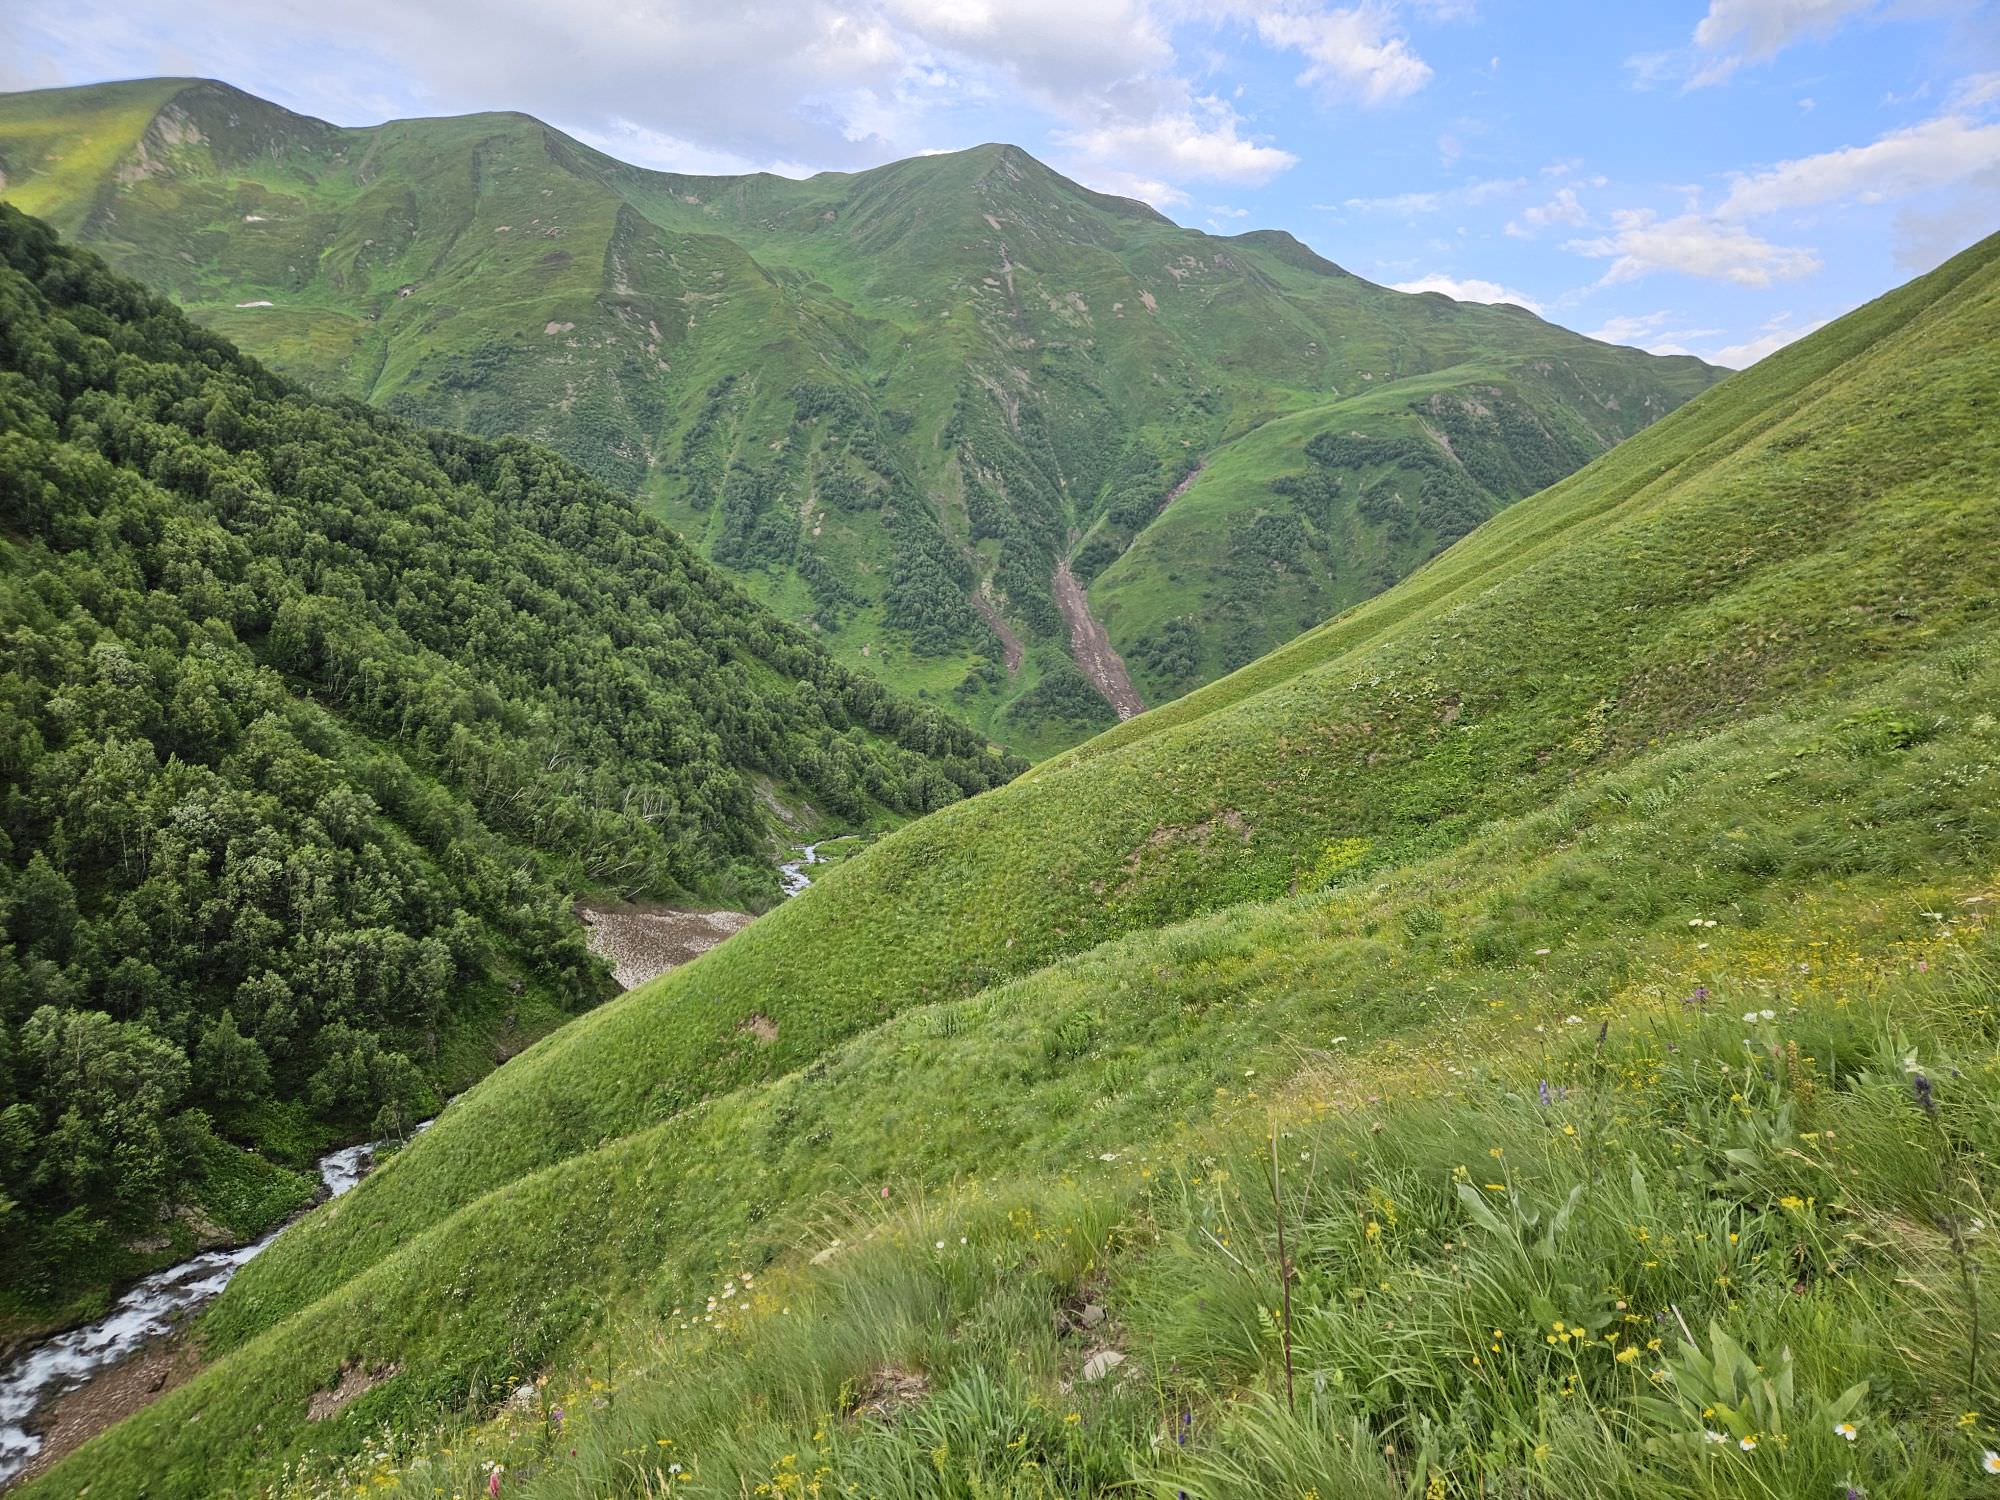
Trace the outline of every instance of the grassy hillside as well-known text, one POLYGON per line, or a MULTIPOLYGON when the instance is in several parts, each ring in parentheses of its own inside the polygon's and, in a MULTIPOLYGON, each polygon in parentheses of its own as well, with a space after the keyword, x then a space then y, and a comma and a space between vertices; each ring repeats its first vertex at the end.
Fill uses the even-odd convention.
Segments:
POLYGON ((210 1368, 64 1463, 33 1494, 377 1487, 470 1493, 499 1462, 508 1494, 964 1493, 1727 1495, 1960 1493, 1977 1481, 1999 1370, 1982 1238, 1995 1181, 1994 955, 1988 925, 2000 823, 2000 555, 1989 544, 2000 465, 2000 240, 1991 241, 1764 363, 1469 536, 1408 581, 1239 673, 891 836, 707 957, 572 1023, 463 1096, 395 1163, 249 1266, 203 1323, 210 1368), (376 1383, 333 1420, 307 1422, 309 1398, 359 1370, 376 1383), (1288 1323, 1278 1270, 1272 1167, 1295 1268, 1288 1323))
POLYGON ((108 1283, 223 1226, 247 1236, 296 1205, 311 1183, 241 1154, 249 1147, 296 1167, 345 1136, 397 1134, 531 1039, 613 992, 571 909, 583 894, 774 904, 780 891, 771 855, 800 829, 892 822, 997 784, 1022 767, 935 710, 898 702, 748 599, 662 526, 541 448, 427 435, 367 407, 308 396, 13 208, 0 207, 0 938, 0 1333, 72 1315, 108 1283))
POLYGON ((1142 204, 1086 191, 1012 147, 995 146, 810 179, 689 177, 632 169, 519 114, 332 128, 211 82, 154 80, 0 97, 0 190, 183 303, 199 319, 289 374, 431 424, 539 439, 645 501, 782 615, 816 632, 841 662, 957 708, 1011 746, 1045 754, 1114 721, 1110 704, 1078 668, 1051 580, 1066 561, 1146 703, 1163 702, 1379 591, 1501 507, 1559 478, 1707 386, 1720 371, 1584 340, 1520 310, 1408 296, 1361 281, 1280 232, 1219 238, 1175 226, 1142 204))

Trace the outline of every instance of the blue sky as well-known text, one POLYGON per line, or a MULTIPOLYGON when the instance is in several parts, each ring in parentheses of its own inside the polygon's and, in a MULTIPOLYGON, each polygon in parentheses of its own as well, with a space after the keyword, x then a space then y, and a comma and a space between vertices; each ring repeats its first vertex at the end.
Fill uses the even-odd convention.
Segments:
POLYGON ((1357 273, 1394 285, 1526 303, 1554 320, 1606 338, 1743 365, 2000 228, 2000 0, 1649 0, 1621 5, 1562 0, 1219 0, 562 0, 9 0, 0 10, 0 87, 24 88, 162 73, 214 75, 293 108, 345 123, 492 108, 524 109, 631 161, 690 171, 851 169, 917 153, 1008 139, 1092 186, 1143 196, 1182 222, 1222 233, 1282 226, 1357 273))

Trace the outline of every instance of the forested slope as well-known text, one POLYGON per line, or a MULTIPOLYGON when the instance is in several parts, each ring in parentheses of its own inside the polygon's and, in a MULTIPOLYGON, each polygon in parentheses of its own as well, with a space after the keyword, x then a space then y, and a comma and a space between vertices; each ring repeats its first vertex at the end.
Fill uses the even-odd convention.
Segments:
POLYGON ((360 404, 311 397, 11 208, 0 207, 0 926, 0 1322, 30 1320, 200 1231, 190 1203, 242 1234, 296 1202, 306 1184, 238 1151, 248 1145, 294 1166, 342 1135, 400 1132, 534 1036, 612 992, 570 908, 586 892, 762 906, 776 899, 773 802, 834 826, 920 813, 1003 781, 1018 767, 939 712, 901 703, 755 604, 659 524, 542 448, 426 434, 360 404))

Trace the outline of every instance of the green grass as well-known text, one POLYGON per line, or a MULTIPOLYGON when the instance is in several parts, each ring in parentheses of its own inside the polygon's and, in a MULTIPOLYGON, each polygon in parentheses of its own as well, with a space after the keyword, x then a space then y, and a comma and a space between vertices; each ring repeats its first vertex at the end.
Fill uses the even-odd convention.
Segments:
POLYGON ((104 180, 131 151, 159 113, 187 81, 158 79, 99 86, 86 90, 64 90, 0 96, 0 131, 6 135, 7 198, 23 211, 47 219, 71 233, 104 180))
MULTIPOLYGON (((683 177, 624 166, 520 114, 491 114, 345 130, 293 115, 217 83, 162 81, 0 96, 4 190, 284 372, 431 424, 538 439, 644 500, 785 617, 817 629, 838 657, 907 693, 949 703, 1012 748, 1050 754, 1111 721, 1037 713, 1035 690, 1069 648, 1049 596, 1056 561, 1117 562, 1091 596, 1128 659, 1167 618, 1187 617, 1202 646, 1188 673, 1137 672, 1148 702, 1163 702, 1402 577, 1437 546, 1435 532, 1391 535, 1348 505, 1300 518, 1310 543, 1269 598, 1261 568, 1227 564, 1237 523, 1297 510, 1270 482, 1300 465, 1287 412, 1310 424, 1421 436, 1426 401, 1528 416, 1575 467, 1712 383, 1713 368, 1591 342, 1518 311, 1398 294, 1345 274, 1281 233, 1219 238, 1175 226, 1140 204, 1089 192, 1011 147, 993 146, 812 179, 683 177), (899 495, 920 529, 964 574, 931 578, 937 638, 925 639, 888 607, 899 544, 876 507, 844 512, 826 500, 844 476, 899 495), (1000 646, 958 603, 983 582, 1031 653, 1023 672, 959 689, 1000 646), (724 486, 736 465, 769 481, 744 540, 732 537, 724 486), (849 399, 842 413, 801 421, 792 393, 802 384, 834 387, 849 399), (1186 463, 1207 457, 1216 476, 1160 512, 1186 463), (814 596, 805 577, 817 565, 855 595, 846 607, 814 596)), ((1525 492, 1505 485, 1484 492, 1488 511, 1525 492)))
POLYGON ((1692 1009, 1673 997, 1593 1008, 1614 1026, 1570 1028, 1535 1057, 1481 1057, 1435 1043, 1418 1059, 1316 1068, 1260 1121, 1237 1120, 1181 1151, 1080 1169, 1064 1184, 969 1184, 816 1225, 819 1265, 758 1270, 731 1261, 656 1321, 612 1328, 618 1372, 592 1361, 538 1384, 521 1405, 470 1431, 395 1439, 337 1469, 302 1473, 280 1493, 475 1494, 499 1464, 505 1493, 547 1498, 625 1494, 1447 1494, 1742 1496, 1863 1490, 1872 1495, 1974 1494, 1992 1432, 1992 1371, 1968 1370, 1967 1299, 1943 1219, 1984 1212, 1996 1102, 1994 978, 1978 956, 1932 941, 1862 964, 1846 953, 1809 988, 1746 976, 1692 1009), (1288 1325, 1279 1289, 1274 1155, 1295 1282, 1288 1325), (1935 1121, 1913 1091, 1912 1056, 1934 1089, 1935 1121), (1111 1378, 1086 1378, 1092 1355, 1122 1354, 1111 1378), (1458 1074, 1448 1091, 1421 1074, 1442 1064, 1458 1074), (1720 1012, 1765 999, 1752 1023, 1720 1012), (1386 1107, 1366 1090, 1407 1089, 1386 1107))
POLYGON ((801 1492, 802 1474, 867 1493, 1669 1493, 1951 1492, 1975 1478, 1997 1350, 1967 1377, 1965 1267, 1985 1314, 1982 1245, 1959 1257, 1945 1229, 1996 1188, 1990 909, 2000 844, 2000 558, 1992 549, 2000 241, 1990 241, 1699 400, 1564 483, 1508 510, 1396 589, 1235 675, 883 839, 703 959, 576 1021, 463 1095, 398 1161, 248 1266, 202 1325, 211 1367, 63 1464, 32 1494, 330 1488, 379 1467, 417 1494, 466 1492, 490 1457, 528 1494, 801 1492), (1282 1129, 1295 1260, 1296 1410, 1284 1408, 1265 1159, 1268 1120, 1282 1129), (1780 1397, 1699 1391, 1713 1323, 1761 1362, 1780 1397), (398 1371, 329 1424, 304 1421, 306 1401, 353 1365, 398 1371), (928 1395, 893 1423, 862 1412, 884 1364, 923 1373, 928 1395), (570 1426, 492 1413, 507 1390, 545 1374, 570 1426), (761 1290, 723 1333, 680 1325, 745 1270, 761 1290), (1942 1102, 1941 1131, 1916 1106, 1900 1061, 1912 1048, 1942 1102), (1128 1355, 1107 1389, 1077 1377, 1095 1341, 1128 1355), (1863 1379, 1854 1446, 1831 1431, 1833 1404, 1863 1379), (1067 1316, 1091 1300, 1112 1309, 1112 1331, 1087 1340, 1067 1316), (1760 1441, 1756 1454, 1705 1442, 1696 1421, 1760 1441), (664 1437, 698 1478, 666 1484, 664 1437), (835 1236, 865 1249, 813 1263, 835 1236), (1644 1350, 1621 1364, 1606 1331, 1644 1350))

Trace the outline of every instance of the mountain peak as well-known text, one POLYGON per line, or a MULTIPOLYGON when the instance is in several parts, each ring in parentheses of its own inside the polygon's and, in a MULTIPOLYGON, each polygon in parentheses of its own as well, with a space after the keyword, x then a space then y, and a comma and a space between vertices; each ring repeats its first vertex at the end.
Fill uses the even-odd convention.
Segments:
POLYGON ((1280 229, 1255 229, 1233 236, 1237 242, 1260 247, 1287 264, 1322 275, 1355 279, 1353 273, 1320 255, 1288 231, 1280 229))
POLYGON ((1056 170, 1019 145, 1006 142, 988 142, 955 150, 926 152, 854 174, 826 174, 860 182, 880 176, 966 186, 1001 184, 1002 193, 1031 192, 1041 199, 1077 199, 1099 212, 1122 218, 1169 225, 1173 222, 1143 201, 1095 190, 1056 170))

